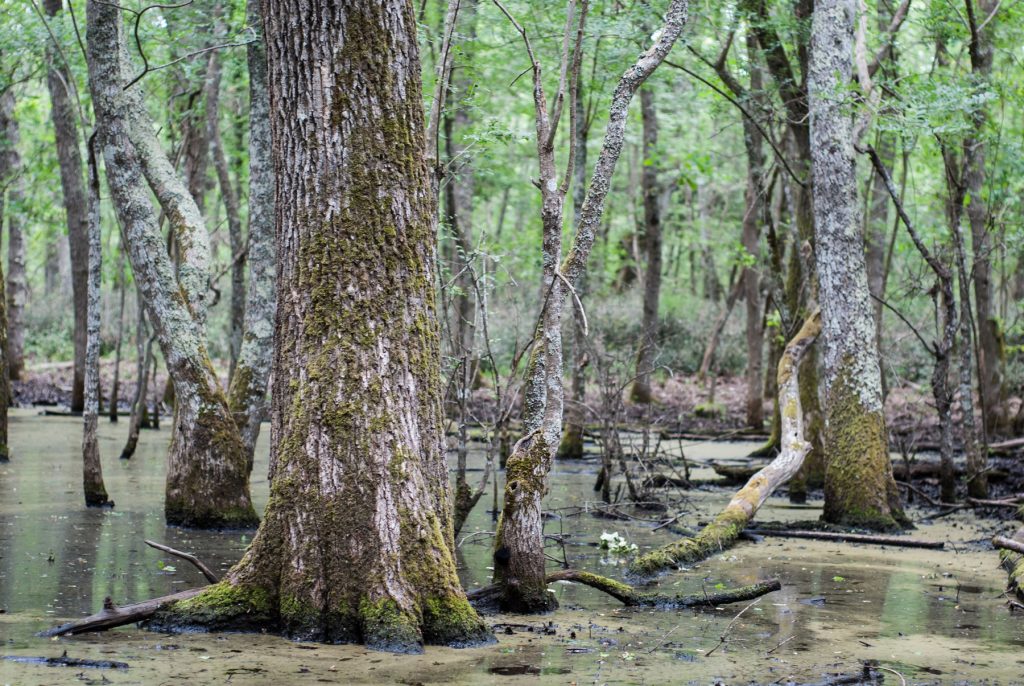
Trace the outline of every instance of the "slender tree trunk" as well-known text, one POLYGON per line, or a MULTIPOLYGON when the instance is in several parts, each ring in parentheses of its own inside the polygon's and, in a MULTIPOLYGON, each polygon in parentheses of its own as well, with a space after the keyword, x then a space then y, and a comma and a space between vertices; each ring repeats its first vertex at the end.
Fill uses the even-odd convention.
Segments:
POLYGON ((212 51, 208 63, 206 94, 207 138, 227 218, 231 256, 231 282, 229 344, 230 355, 229 384, 235 373, 243 335, 245 312, 245 244, 241 222, 238 198, 231 180, 227 159, 219 127, 219 101, 221 78, 221 69, 218 51, 212 51))
POLYGON ((115 356, 113 376, 109 407, 109 418, 111 423, 118 423, 120 372, 124 333, 124 325, 125 303, 126 299, 124 253, 123 246, 119 249, 119 255, 116 279, 119 289, 119 305, 117 337, 115 347, 115 356))
POLYGON ((851 78, 853 33, 856 3, 852 0, 817 0, 813 16, 809 77, 810 121, 817 270, 821 301, 824 350, 826 432, 825 521, 883 530, 906 525, 889 458, 873 315, 869 297, 862 236, 856 210, 856 186, 851 119, 839 96, 851 78))
MULTIPOLYGON (((972 110, 972 135, 967 136, 963 143, 964 174, 963 181, 969 199, 966 210, 970 225, 973 260, 971 268, 975 300, 979 379, 979 386, 984 432, 1001 433, 1006 431, 1007 415, 1003 378, 1005 358, 999 323, 995 310, 992 270, 993 243, 989 228, 990 217, 985 186, 986 178, 986 155, 985 132, 988 116, 984 105, 972 110)), ((994 51, 991 37, 998 21, 998 0, 965 0, 971 36, 969 50, 973 77, 977 84, 990 82, 994 51)), ((986 446, 979 453, 982 461, 968 467, 968 491, 973 498, 988 498, 987 478, 984 472, 986 446)))
POLYGON ((489 639, 489 631, 467 602, 456 573, 443 442, 439 344, 433 273, 437 207, 425 158, 419 60, 412 6, 408 0, 379 0, 345 7, 325 0, 271 0, 265 4, 274 145, 279 270, 271 498, 264 522, 247 554, 223 582, 165 611, 156 624, 212 629, 276 629, 290 636, 334 642, 360 642, 377 649, 418 652, 423 642, 464 645, 489 639), (317 103, 333 103, 333 110, 301 121, 300 113, 317 111, 317 103))
MULTIPOLYGON (((586 413, 585 401, 587 374, 589 359, 586 349, 586 337, 584 331, 584 312, 574 306, 571 345, 571 370, 570 399, 566 406, 564 428, 555 458, 578 459, 583 458, 583 436, 586 413)), ((581 87, 583 82, 581 78, 577 83, 576 114, 573 134, 576 138, 576 158, 573 170, 573 226, 579 227, 580 215, 586 192, 587 170, 587 145, 589 130, 581 87)), ((584 271, 576 288, 578 295, 585 304, 589 278, 584 271)))
POLYGON ((762 301, 760 289, 759 267, 761 222, 765 208, 764 159, 762 148, 762 137, 758 129, 748 119, 744 118, 744 138, 747 154, 748 167, 744 217, 742 227, 742 242, 750 263, 744 265, 742 276, 746 315, 745 327, 747 354, 746 379, 746 423, 751 428, 762 429, 764 422, 762 383, 762 373, 764 334, 762 323, 762 301))
POLYGON ((6 88, 0 97, 0 154, 5 156, 0 182, 7 187, 8 268, 7 279, 7 326, 8 330, 7 347, 8 372, 12 380, 20 380, 24 365, 24 353, 25 335, 24 310, 27 298, 27 286, 25 265, 26 255, 24 216, 25 181, 18 146, 20 142, 19 127, 15 115, 15 98, 12 88, 6 88))
POLYGON ((93 0, 88 3, 88 62, 93 101, 101 133, 110 192, 123 228, 131 262, 176 390, 176 419, 169 452, 165 512, 167 523, 209 528, 251 525, 258 521, 250 499, 244 446, 209 358, 204 336, 206 276, 209 252, 208 240, 194 204, 185 203, 180 183, 146 123, 145 108, 140 106, 138 91, 122 89, 125 81, 123 31, 119 8, 93 0), (170 216, 184 260, 177 279, 166 251, 149 194, 151 189, 170 216))
MULTIPOLYGON (((88 227, 86 191, 83 179, 83 167, 80 149, 81 140, 75 107, 69 89, 74 87, 74 80, 60 56, 51 52, 47 81, 51 102, 51 115, 54 125, 70 251, 74 322, 73 338, 74 348, 74 368, 70 408, 73 412, 82 411, 84 406, 84 373, 87 336, 88 227)), ((62 0, 43 0, 45 11, 52 18, 62 10, 62 0)))
POLYGON ((148 336, 146 332, 146 319, 141 290, 137 290, 136 357, 135 392, 133 398, 129 419, 129 431, 125 446, 121 452, 120 459, 129 459, 133 456, 136 449, 147 401, 146 396, 150 361, 154 339, 148 336))
POLYGON ((276 309, 275 274, 276 263, 274 190, 275 184, 271 151, 270 108, 265 43, 262 37, 262 21, 259 0, 248 0, 247 5, 248 24, 260 32, 259 39, 249 43, 247 49, 250 89, 248 253, 249 278, 242 340, 235 372, 232 376, 228 394, 229 406, 245 446, 248 472, 252 469, 253 455, 261 424, 266 414, 266 401, 274 348, 274 321, 276 309))
POLYGON ((102 246, 101 242, 99 177, 92 143, 88 151, 88 223, 89 241, 88 250, 89 260, 86 373, 85 378, 85 402, 83 416, 83 485, 86 506, 103 507, 114 505, 108 498, 103 479, 97 432, 99 409, 99 387, 100 379, 99 358, 101 319, 102 246))
POLYGON ((652 402, 651 374, 654 368, 657 349, 658 317, 662 270, 662 233, 657 159, 658 127, 653 88, 647 87, 640 90, 643 131, 643 152, 642 187, 644 211, 644 245, 646 261, 644 275, 643 315, 640 346, 637 358, 635 377, 630 396, 633 401, 646 404, 652 402))
MULTIPOLYGON (((7 371, 7 326, 6 299, 4 295, 4 278, 0 267, 0 463, 7 463, 11 456, 8 444, 8 408, 11 400, 10 381, 7 371)), ((5 201, 6 194, 2 191, 8 180, 12 171, 8 167, 11 157, 2 150, 4 140, 0 140, 0 187, 0 243, 2 243, 3 226, 7 208, 5 201)), ((0 128, 0 137, 4 131, 0 128)))

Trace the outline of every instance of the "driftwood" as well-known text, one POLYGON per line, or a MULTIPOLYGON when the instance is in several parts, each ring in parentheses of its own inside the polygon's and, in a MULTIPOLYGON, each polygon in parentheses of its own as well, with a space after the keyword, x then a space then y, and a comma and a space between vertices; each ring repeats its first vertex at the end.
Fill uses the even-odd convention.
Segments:
POLYGON ((12 662, 57 667, 112 669, 129 669, 129 664, 122 662, 107 660, 97 660, 68 657, 66 650, 61 657, 3 656, 3 660, 12 662))
POLYGON ((938 541, 922 541, 899 536, 870 535, 835 532, 825 532, 796 530, 748 528, 744 530, 745 534, 769 537, 783 537, 818 540, 898 546, 911 548, 944 549, 944 542, 938 541))
MULTIPOLYGON (((547 575, 546 582, 568 581, 584 584, 608 594, 630 607, 655 607, 663 609, 677 609, 697 607, 714 607, 731 603, 752 600, 771 592, 781 590, 781 583, 776 579, 758 581, 750 585, 727 590, 717 593, 693 595, 671 595, 640 592, 630 585, 592 573, 571 569, 554 572, 547 575)), ((470 601, 478 603, 485 602, 497 597, 501 590, 498 585, 491 585, 466 594, 470 601)))
POLYGON ((798 368, 804 354, 817 337, 821 328, 820 312, 814 311, 804 323, 801 329, 787 345, 778 365, 778 393, 781 410, 781 449, 778 456, 749 479, 745 486, 735 494, 723 511, 694 538, 686 537, 637 558, 630 566, 630 573, 640 577, 649 577, 672 567, 696 562, 730 546, 753 519, 758 509, 777 488, 787 482, 798 472, 811 446, 804 440, 802 411, 799 393, 798 368))
MULTIPOLYGON (((100 612, 39 633, 43 637, 53 637, 103 631, 143 621, 152 617, 160 609, 171 602, 190 599, 202 591, 204 587, 199 587, 129 605, 116 606, 109 597, 104 599, 104 607, 100 612)), ((192 555, 146 539, 147 545, 185 560, 196 566, 210 583, 218 583, 218 577, 209 567, 192 555)))

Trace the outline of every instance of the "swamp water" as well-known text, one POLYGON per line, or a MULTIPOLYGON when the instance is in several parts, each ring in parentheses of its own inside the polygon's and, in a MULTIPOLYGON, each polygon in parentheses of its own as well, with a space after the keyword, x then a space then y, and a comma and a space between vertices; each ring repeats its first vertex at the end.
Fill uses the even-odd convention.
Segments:
MULTIPOLYGON (((1024 683, 1024 617, 1010 615, 1001 598, 1006 578, 985 540, 1011 526, 958 514, 919 527, 912 537, 946 541, 946 550, 921 550, 770 538, 758 544, 742 543, 692 569, 661 578, 661 593, 698 593, 778 576, 783 590, 761 598, 734 621, 747 602, 699 612, 628 609, 594 589, 563 583, 552 585, 562 608, 548 617, 491 616, 498 642, 484 647, 460 650, 429 647, 419 656, 389 655, 354 646, 308 645, 261 634, 165 635, 127 627, 100 634, 50 640, 34 636, 37 631, 99 610, 106 595, 122 605, 201 584, 203 578, 190 565, 145 546, 146 538, 192 552, 222 574, 241 556, 252 532, 205 533, 165 527, 162 510, 164 460, 169 431, 144 431, 134 459, 117 461, 127 426, 100 421, 100 439, 107 489, 118 505, 112 510, 88 510, 81 505, 80 420, 40 416, 33 410, 11 412, 12 463, 0 467, 0 655, 18 657, 67 657, 126 662, 127 671, 50 667, 0 659, 0 684, 470 684, 674 684, 823 682, 832 674, 859 674, 863 660, 877 661, 886 683, 1024 683)), ((570 513, 594 505, 595 462, 557 463, 547 506, 565 515, 547 522, 547 533, 568 535, 564 552, 572 566, 616 577, 620 565, 595 545, 603 531, 616 531, 643 550, 672 540, 674 534, 639 520, 617 521, 570 513)), ((462 579, 469 590, 488 583, 491 539, 471 533, 493 531, 488 492, 459 535, 462 579)), ((680 524, 694 528, 724 505, 732 489, 710 489, 687 492, 680 524)), ((707 443, 686 448, 696 479, 713 477, 706 461, 742 457, 750 445, 707 443)), ((790 507, 783 498, 772 498, 760 512, 759 521, 817 518, 820 509, 790 507)), ((263 432, 254 471, 253 496, 260 511, 266 503, 267 432, 263 432)), ((548 553, 561 560, 563 547, 552 543, 548 553)))

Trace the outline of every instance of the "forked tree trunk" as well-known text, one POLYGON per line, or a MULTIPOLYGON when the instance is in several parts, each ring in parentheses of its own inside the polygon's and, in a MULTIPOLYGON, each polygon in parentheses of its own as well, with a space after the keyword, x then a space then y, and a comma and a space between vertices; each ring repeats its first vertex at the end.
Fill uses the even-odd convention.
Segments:
POLYGON ((25 265, 26 256, 24 211, 25 181, 18 146, 20 141, 19 128, 15 115, 15 100, 12 87, 7 87, 0 97, 0 154, 7 158, 0 165, 0 189, 6 185, 8 209, 7 225, 9 240, 8 249, 7 298, 8 336, 7 343, 8 374, 10 379, 19 380, 24 367, 24 355, 25 333, 24 310, 27 297, 27 287, 25 265))
POLYGON ((85 402, 83 416, 83 486, 86 505, 92 507, 109 506, 113 504, 108 498, 103 479, 97 433, 99 409, 99 386, 100 378, 99 359, 101 315, 102 248, 100 230, 100 195, 98 171, 92 142, 88 154, 88 221, 89 243, 88 248, 89 262, 86 371, 85 378, 85 402))
POLYGON ((265 4, 274 147, 279 268, 271 491, 266 517, 249 551, 223 582, 163 612, 156 625, 211 629, 274 629, 291 636, 333 642, 360 642, 377 649, 418 652, 423 642, 464 645, 489 639, 490 633, 468 603, 456 573, 446 465, 444 460, 439 346, 433 270, 437 207, 425 158, 420 70, 412 4, 407 0, 380 0, 345 6, 330 0, 271 0, 265 4))
POLYGON ((668 54, 686 23, 688 4, 685 0, 672 0, 666 11, 664 24, 653 43, 622 75, 613 94, 603 143, 580 213, 580 219, 573 245, 562 264, 548 262, 561 251, 561 218, 552 158, 547 160, 545 136, 550 134, 538 64, 533 64, 538 141, 542 180, 544 234, 545 284, 550 283, 544 315, 530 367, 525 406, 526 434, 517 444, 507 462, 504 502, 495 543, 495 581, 502 586, 501 605, 506 609, 522 611, 544 611, 556 604, 546 586, 541 503, 547 487, 547 476, 560 436, 562 415, 561 304, 569 292, 562 284, 578 285, 595 240, 614 170, 622 150, 629 104, 633 96, 668 54), (555 208, 559 210, 557 224, 554 220, 555 208))
POLYGON ((889 458, 873 312, 869 299, 862 233, 856 210, 856 188, 851 118, 839 96, 851 78, 853 32, 856 3, 851 0, 818 0, 814 9, 809 77, 813 193, 818 274, 823 330, 825 382, 826 444, 825 506, 823 516, 826 521, 875 529, 892 529, 909 523, 903 513, 889 458))
POLYGON ((137 92, 123 90, 125 81, 123 33, 119 7, 93 1, 88 4, 88 58, 91 90, 102 140, 109 187, 124 233, 133 269, 177 391, 176 420, 171 441, 164 512, 168 523, 206 528, 250 526, 258 522, 249 494, 245 450, 206 350, 204 330, 208 242, 195 206, 182 202, 183 189, 145 121, 137 92), (149 195, 151 188, 171 218, 184 259, 177 280, 162 238, 149 195))
MULTIPOLYGON (((74 366, 70 407, 71 411, 82 411, 84 404, 84 379, 85 369, 88 265, 88 228, 86 191, 83 179, 83 167, 80 149, 81 140, 77 116, 69 88, 73 88, 74 80, 60 56, 51 52, 49 56, 50 66, 46 77, 51 101, 51 115, 54 125, 57 152, 68 232, 67 236, 70 253, 74 324, 73 334, 74 354, 74 366)), ((62 0, 43 0, 46 13, 53 18, 62 10, 62 0)))
POLYGON ((661 282, 662 260, 662 235, 657 156, 658 136, 658 126, 653 89, 643 87, 640 92, 643 132, 643 152, 641 186, 643 195, 644 217, 644 240, 645 260, 641 340, 636 364, 635 377, 630 396, 634 402, 646 404, 652 402, 651 374, 653 370, 657 351, 658 316, 661 282))
POLYGON ((274 322, 276 307, 275 276, 276 265, 274 192, 275 186, 271 148, 271 137, 265 42, 262 38, 262 22, 259 0, 249 0, 247 7, 248 25, 256 29, 260 37, 247 45, 247 58, 250 83, 248 249, 249 280, 244 313, 244 327, 238 359, 228 392, 229 406, 245 446, 248 472, 252 470, 254 449, 266 411, 266 400, 274 347, 274 322))

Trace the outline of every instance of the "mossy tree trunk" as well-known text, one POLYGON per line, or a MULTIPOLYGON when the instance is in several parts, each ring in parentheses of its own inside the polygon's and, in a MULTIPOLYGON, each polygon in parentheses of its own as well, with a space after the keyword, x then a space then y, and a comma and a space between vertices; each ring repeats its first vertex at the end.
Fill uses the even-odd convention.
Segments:
MULTIPOLYGON (((48 47, 49 57, 48 62, 47 83, 51 101, 51 116, 54 126, 57 154, 60 171, 63 200, 67 224, 67 236, 70 253, 74 327, 73 332, 74 360, 70 410, 82 411, 84 404, 84 384, 87 331, 88 232, 87 201, 80 147, 81 141, 78 119, 70 90, 74 88, 75 81, 63 59, 48 47)), ((44 9, 49 17, 55 18, 61 15, 63 0, 43 0, 44 9)))
POLYGON ((120 8, 99 2, 88 2, 88 56, 90 83, 112 198, 123 230, 133 270, 177 392, 176 419, 171 441, 164 512, 168 523, 211 528, 255 525, 257 518, 250 499, 244 447, 205 347, 205 303, 209 250, 208 239, 197 209, 167 160, 147 123, 138 91, 124 90, 126 68, 120 8), (177 278, 164 244, 150 196, 152 189, 171 221, 183 259, 177 278))
POLYGON ((804 435, 805 415, 801 403, 799 376, 801 362, 821 331, 821 317, 815 311, 786 347, 777 369, 780 402, 783 406, 780 419, 781 449, 779 455, 754 475, 717 516, 694 537, 686 537, 639 557, 631 563, 629 570, 632 575, 648 578, 675 566, 695 563, 731 546, 743 530, 753 519, 757 511, 774 491, 797 474, 811 448, 804 435))
POLYGON ((851 79, 855 3, 850 0, 819 0, 814 7, 809 74, 810 119, 817 270, 823 329, 825 384, 826 445, 825 506, 823 517, 828 522, 878 529, 890 529, 908 524, 901 507, 889 457, 873 311, 869 299, 862 230, 857 215, 852 120, 840 95, 851 79))
POLYGON ((258 39, 247 44, 247 57, 249 77, 249 186, 248 209, 248 254, 249 276, 244 313, 244 323, 238 358, 228 393, 229 405, 245 446, 248 472, 252 469, 253 455, 262 420, 266 414, 266 399, 273 357, 274 320, 276 309, 276 262, 274 193, 275 189, 269 116, 270 98, 267 79, 266 46, 262 36, 262 21, 259 0, 249 0, 247 7, 247 24, 259 33, 258 39))
POLYGON ((223 582, 161 613, 157 626, 210 629, 272 629, 293 637, 333 642, 360 642, 381 650, 418 651, 423 643, 466 644, 489 639, 490 633, 468 603, 456 573, 448 480, 443 448, 443 415, 434 278, 437 203, 425 155, 420 67, 412 3, 407 0, 379 0, 347 5, 329 0, 271 0, 264 4, 276 184, 276 231, 278 238, 278 297, 270 504, 250 549, 223 582))
POLYGON ((643 197, 644 221, 643 247, 645 252, 644 287, 642 311, 641 339, 636 363, 635 378, 629 396, 634 402, 649 404, 652 400, 651 375, 654 368, 657 349, 658 317, 662 271, 662 235, 657 156, 658 136, 658 125, 653 88, 647 87, 640 90, 643 136, 643 152, 641 186, 643 197))

